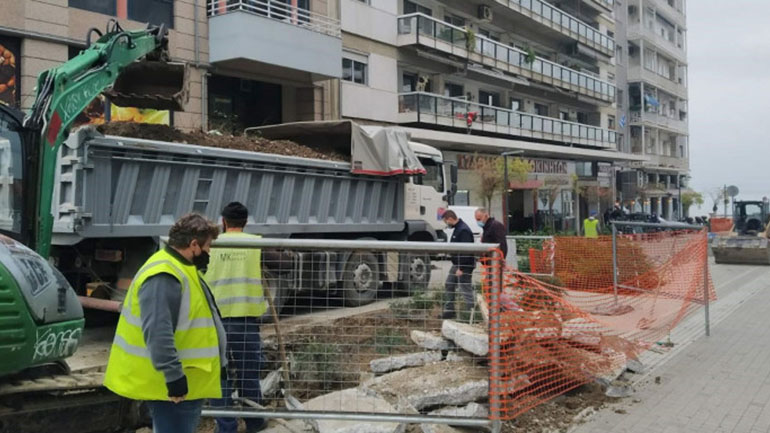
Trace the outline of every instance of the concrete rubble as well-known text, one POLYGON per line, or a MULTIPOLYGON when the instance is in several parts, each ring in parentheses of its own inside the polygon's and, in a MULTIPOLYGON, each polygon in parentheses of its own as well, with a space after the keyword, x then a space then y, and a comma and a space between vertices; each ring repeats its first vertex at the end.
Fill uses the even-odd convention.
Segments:
POLYGON ((370 369, 375 373, 384 373, 408 367, 412 367, 421 366, 433 362, 437 362, 442 360, 442 356, 441 352, 433 351, 428 352, 422 352, 399 355, 383 358, 375 359, 370 362, 370 369))
POLYGON ((413 330, 410 335, 413 342, 417 345, 428 350, 437 350, 442 351, 454 348, 454 344, 440 335, 432 332, 425 332, 417 330, 413 330))
POLYGON ((489 339, 487 331, 479 326, 469 325, 450 320, 445 320, 442 324, 442 335, 453 342, 458 346, 464 350, 478 356, 486 356, 489 350, 488 339, 489 339))
POLYGON ((645 372, 645 366, 639 361, 635 359, 629 359, 627 362, 626 366, 626 370, 632 373, 637 374, 641 374, 645 372))
POLYGON ((402 370, 384 375, 367 382, 363 386, 366 390, 384 398, 402 410, 409 408, 419 411, 430 408, 451 405, 463 405, 486 398, 488 391, 488 372, 486 368, 467 362, 441 362, 419 367, 402 370))
MULTIPOLYGON (((396 409, 385 400, 358 388, 352 388, 320 396, 310 400, 304 404, 305 409, 311 411, 333 411, 383 413, 399 413, 396 409)), ((359 421, 322 420, 317 420, 319 433, 403 433, 405 425, 397 423, 386 423, 359 421)))
POLYGON ((278 392, 281 379, 282 371, 284 370, 280 369, 275 371, 270 372, 264 379, 260 380, 260 387, 263 397, 266 398, 274 396, 278 392))
POLYGON ((489 415, 489 410, 487 406, 473 402, 465 406, 457 407, 447 407, 429 412, 429 415, 434 416, 462 417, 467 418, 479 418, 486 419, 489 415))

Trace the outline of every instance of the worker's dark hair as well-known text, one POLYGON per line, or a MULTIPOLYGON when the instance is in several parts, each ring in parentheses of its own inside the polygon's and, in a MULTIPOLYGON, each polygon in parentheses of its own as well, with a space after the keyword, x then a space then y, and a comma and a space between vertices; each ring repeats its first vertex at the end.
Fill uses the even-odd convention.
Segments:
POLYGON ((248 218, 248 209, 241 202, 231 202, 223 208, 221 215, 224 221, 227 225, 227 227, 238 228, 242 228, 246 226, 248 218))
POLYGON ((448 211, 445 211, 442 217, 442 220, 453 219, 458 219, 457 215, 454 211, 450 210, 446 210, 448 211))
POLYGON ((218 237, 219 231, 218 227, 213 223, 200 214, 194 213, 190 213, 179 218, 170 229, 169 236, 168 245, 175 248, 188 248, 193 240, 197 240, 200 245, 204 245, 208 240, 214 240, 218 237))

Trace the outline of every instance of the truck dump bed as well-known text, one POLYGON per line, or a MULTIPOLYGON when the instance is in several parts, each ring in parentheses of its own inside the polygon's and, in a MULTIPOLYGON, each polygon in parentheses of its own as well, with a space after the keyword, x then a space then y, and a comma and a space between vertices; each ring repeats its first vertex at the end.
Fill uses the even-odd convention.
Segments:
POLYGON ((163 236, 178 217, 190 211, 199 212, 216 221, 223 206, 233 200, 242 201, 252 212, 247 230, 270 235, 391 232, 404 229, 404 177, 381 177, 352 174, 350 163, 207 147, 143 139, 101 135, 92 128, 83 128, 70 136, 58 160, 56 189, 54 195, 54 245, 71 245, 87 238, 163 236))

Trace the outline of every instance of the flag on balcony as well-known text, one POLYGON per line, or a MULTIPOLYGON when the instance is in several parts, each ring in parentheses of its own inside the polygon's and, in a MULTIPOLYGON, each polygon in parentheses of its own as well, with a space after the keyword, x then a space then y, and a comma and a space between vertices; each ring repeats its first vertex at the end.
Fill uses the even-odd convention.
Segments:
POLYGON ((658 107, 660 104, 656 98, 654 96, 650 95, 645 95, 645 99, 647 103, 654 107, 658 107))

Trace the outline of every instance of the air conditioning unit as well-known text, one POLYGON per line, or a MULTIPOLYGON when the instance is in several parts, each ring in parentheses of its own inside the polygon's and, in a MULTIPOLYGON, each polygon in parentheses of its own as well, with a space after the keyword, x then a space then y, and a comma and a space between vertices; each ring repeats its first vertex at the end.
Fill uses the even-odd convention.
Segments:
POLYGON ((490 22, 493 20, 493 14, 492 10, 489 6, 485 5, 479 5, 478 10, 478 18, 483 21, 490 22))

